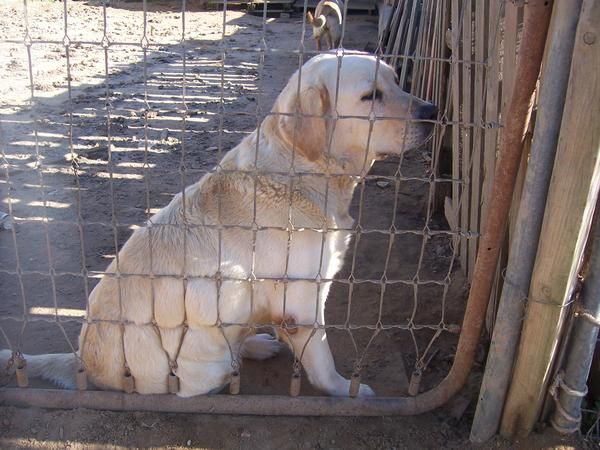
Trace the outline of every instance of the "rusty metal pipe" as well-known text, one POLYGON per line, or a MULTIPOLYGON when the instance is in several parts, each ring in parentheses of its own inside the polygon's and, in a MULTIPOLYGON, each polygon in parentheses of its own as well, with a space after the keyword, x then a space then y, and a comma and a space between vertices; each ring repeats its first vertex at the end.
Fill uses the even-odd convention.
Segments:
POLYGON ((195 413, 267 415, 308 416, 357 416, 408 415, 423 412, 419 406, 417 397, 403 398, 371 398, 286 396, 264 395, 210 395, 181 398, 171 394, 158 394, 146 395, 109 391, 75 391, 52 389, 43 389, 1 388, 0 393, 0 405, 29 406, 47 408, 59 408, 63 409, 82 408, 101 410, 134 411, 147 411, 195 413))

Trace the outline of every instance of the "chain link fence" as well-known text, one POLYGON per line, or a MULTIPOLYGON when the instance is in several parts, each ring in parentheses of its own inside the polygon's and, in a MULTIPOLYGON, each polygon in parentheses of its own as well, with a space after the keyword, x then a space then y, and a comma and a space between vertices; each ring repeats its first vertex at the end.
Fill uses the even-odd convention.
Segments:
MULTIPOLYGON (((353 14, 353 0, 344 4, 341 37, 331 111, 324 117, 334 129, 348 119, 369 122, 365 161, 377 121, 393 120, 401 126, 411 126, 412 118, 336 114, 344 61, 356 49, 373 51, 376 77, 386 61, 397 71, 402 88, 439 107, 432 138, 417 148, 375 164, 370 172, 348 174, 329 162, 321 173, 296 164, 301 133, 295 132, 291 164, 285 172, 259 163, 261 131, 270 118, 315 116, 270 108, 294 70, 300 70, 295 94, 299 96, 304 63, 317 54, 306 17, 310 5, 295 2, 292 17, 278 17, 276 2, 262 2, 251 17, 224 4, 221 12, 204 12, 195 2, 91 2, 92 17, 79 15, 83 5, 64 0, 60 20, 45 28, 43 3, 25 0, 16 11, 15 27, 0 40, 18 66, 4 78, 18 93, 3 103, 0 121, 3 180, 0 185, 2 206, 12 221, 0 234, 0 294, 4 299, 0 315, 0 329, 7 352, 7 386, 15 385, 14 368, 19 386, 37 385, 35 355, 54 354, 73 375, 73 387, 89 391, 77 401, 113 407, 114 393, 94 391, 94 384, 133 393, 184 393, 180 373, 195 364, 190 349, 207 339, 226 352, 209 362, 228 366, 223 382, 240 403, 228 396, 210 397, 193 404, 182 400, 126 400, 131 407, 143 408, 272 412, 264 404, 289 412, 291 395, 298 414, 317 390, 301 379, 308 349, 317 340, 328 340, 338 372, 350 380, 345 395, 358 396, 361 382, 370 385, 379 397, 355 407, 346 400, 317 400, 320 413, 374 413, 393 410, 398 399, 419 402, 418 394, 437 385, 451 368, 465 306, 467 277, 459 268, 459 253, 466 268, 468 243, 477 239, 480 220, 470 188, 486 195, 486 188, 472 182, 478 172, 496 149, 501 106, 488 89, 500 89, 497 71, 505 5, 481 8, 468 1, 399 1, 384 36, 376 30, 376 20, 353 14), (292 345, 273 360, 260 365, 244 360, 244 344, 264 339, 276 354, 276 335, 292 345), (344 199, 354 220, 342 225, 327 218, 336 185, 354 183, 353 197, 344 199), (215 185, 206 201, 217 211, 216 216, 199 221, 189 215, 195 188, 187 187, 197 182, 215 185), (321 243, 311 272, 295 271, 301 255, 293 250, 308 235, 321 243), (348 250, 339 272, 327 269, 332 235, 348 235, 348 250), (242 139, 254 139, 255 157, 242 169, 225 156, 242 139), (100 359, 84 354, 90 341, 110 340, 107 367, 89 366, 100 359), (288 302, 303 296, 314 311, 311 320, 297 320, 286 312, 288 302), (286 198, 277 207, 283 220, 270 219, 256 195, 286 198), (234 177, 242 178, 251 192, 232 197, 222 188, 234 177), (283 236, 285 253, 260 260, 270 239, 283 236), (189 289, 202 290, 208 316, 199 320, 189 289), (320 209, 320 220, 298 220, 299 201, 320 209), (264 315, 266 290, 276 291, 278 314, 264 315), (250 216, 232 219, 230 203, 241 199, 250 216), (141 382, 148 359, 161 370, 152 382, 141 382), (181 206, 176 220, 158 212, 172 199, 181 206), (316 201, 301 190, 309 180, 320 187, 316 201), (143 253, 126 253, 132 230, 143 253), (242 246, 249 259, 232 257, 232 245, 242 246), (192 267, 203 257, 211 270, 198 271, 192 267), (459 219, 464 204, 470 204, 471 214, 459 219), (479 47, 478 32, 485 29, 485 42, 479 47), (19 96, 26 85, 28 99, 19 96), (199 247, 207 254, 189 253, 199 247), (325 312, 318 309, 327 296, 325 312), (206 239, 202 245, 189 239, 206 239)), ((45 398, 64 405, 54 392, 5 390, 5 395, 45 398)), ((108 350, 90 346, 92 353, 108 350)))

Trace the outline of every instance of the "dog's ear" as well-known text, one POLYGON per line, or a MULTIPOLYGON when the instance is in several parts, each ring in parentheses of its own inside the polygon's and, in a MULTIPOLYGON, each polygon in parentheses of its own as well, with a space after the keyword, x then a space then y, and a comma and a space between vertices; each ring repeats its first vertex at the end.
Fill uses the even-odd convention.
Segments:
POLYGON ((311 12, 309 10, 307 13, 307 22, 310 24, 312 24, 314 20, 314 18, 311 12))
POLYGON ((329 94, 325 88, 307 87, 294 96, 285 111, 295 115, 291 116, 279 115, 279 131, 282 139, 289 148, 293 148, 310 161, 316 161, 325 150, 327 145, 327 121, 324 116, 330 112, 329 94))

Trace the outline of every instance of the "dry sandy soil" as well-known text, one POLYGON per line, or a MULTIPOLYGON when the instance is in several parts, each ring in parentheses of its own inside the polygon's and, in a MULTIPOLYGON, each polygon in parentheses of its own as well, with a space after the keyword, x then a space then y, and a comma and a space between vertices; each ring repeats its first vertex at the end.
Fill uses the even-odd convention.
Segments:
MULTIPOLYGON (((9 0, 0 4, 0 143, 3 153, 3 173, 0 182, 0 211, 11 211, 14 218, 13 230, 0 230, 0 323, 11 345, 30 353, 64 352, 77 342, 79 319, 85 310, 86 294, 99 279, 82 277, 82 270, 102 271, 134 228, 167 203, 173 195, 214 167, 222 155, 255 127, 298 64, 302 38, 307 51, 315 48, 308 31, 303 37, 301 14, 264 19, 238 11, 204 11, 200 2, 188 1, 184 35, 179 1, 150 2, 144 34, 142 2, 113 2, 105 10, 100 1, 68 1, 67 36, 62 1, 28 1, 27 38, 22 2, 9 0), (55 323, 37 320, 49 317, 55 305, 59 307, 68 343, 55 323), (105 11, 108 48, 103 47, 105 11), (17 261, 23 273, 21 284, 16 274, 17 261), (21 333, 24 311, 30 320, 21 333), (26 42, 33 40, 29 60, 26 42), (265 46, 280 51, 260 53, 265 46), (33 96, 30 89, 30 62, 33 96)), ((443 220, 428 213, 430 157, 426 149, 375 165, 372 175, 397 177, 397 184, 369 178, 354 199, 353 212, 364 229, 387 231, 393 225, 407 234, 367 233, 352 247, 339 280, 347 280, 353 260, 355 278, 374 281, 355 284, 350 309, 348 283, 335 283, 326 307, 328 324, 364 326, 353 331, 331 331, 331 343, 339 371, 349 377, 357 357, 363 357, 362 379, 383 395, 405 395, 410 374, 418 359, 429 361, 420 389, 435 386, 451 366, 457 338, 456 333, 435 334, 435 326, 460 324, 467 286, 454 260, 450 240, 446 235, 424 240, 420 233, 426 226, 435 231, 448 229, 443 220), (416 325, 412 330, 390 328, 376 335, 363 325, 374 325, 380 316, 383 325, 416 325), (382 294, 380 281, 384 273, 389 280, 417 280, 419 289, 400 283, 388 285, 382 294)), ((462 396, 438 412, 407 418, 272 418, 81 411, 47 411, 5 407, 0 410, 0 444, 3 448, 184 447, 229 448, 428 448, 465 446, 478 377, 477 370, 462 396)), ((266 363, 245 362, 242 371, 242 393, 286 394, 293 358, 286 352, 266 363)), ((352 14, 349 19, 344 44, 348 49, 371 50, 376 46, 377 18, 352 14)), ((582 444, 545 434, 522 443, 522 448, 551 448, 582 444)), ((493 448, 506 448, 509 444, 495 440, 493 448)), ((317 394, 304 383, 303 395, 317 394)))
POLYGON ((131 413, 101 412, 85 410, 63 411, 47 411, 31 409, 1 408, 0 413, 0 447, 5 448, 93 449, 154 448, 181 449, 190 448, 219 449, 436 449, 484 448, 489 449, 554 449, 558 450, 598 448, 580 439, 560 437, 550 430, 533 434, 529 438, 511 443, 497 438, 478 448, 468 444, 468 426, 448 422, 443 412, 412 417, 360 418, 314 418, 221 416, 181 414, 131 413))

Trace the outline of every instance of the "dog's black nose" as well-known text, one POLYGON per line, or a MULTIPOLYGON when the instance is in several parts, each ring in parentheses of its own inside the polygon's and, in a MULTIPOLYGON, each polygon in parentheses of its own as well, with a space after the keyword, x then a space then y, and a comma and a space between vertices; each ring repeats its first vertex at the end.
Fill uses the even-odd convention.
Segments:
POLYGON ((438 108, 434 105, 429 103, 425 103, 417 108, 415 115, 415 119, 426 120, 436 120, 438 112, 438 108))

